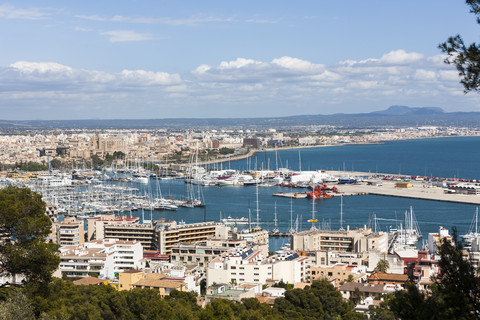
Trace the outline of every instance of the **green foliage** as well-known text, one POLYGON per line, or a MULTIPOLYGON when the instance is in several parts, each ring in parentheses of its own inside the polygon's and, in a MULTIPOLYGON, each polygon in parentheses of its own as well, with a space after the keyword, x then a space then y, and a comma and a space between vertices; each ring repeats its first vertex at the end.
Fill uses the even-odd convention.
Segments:
POLYGON ((287 291, 286 297, 277 299, 273 308, 264 303, 260 303, 256 298, 247 298, 237 302, 221 299, 214 299, 203 309, 197 305, 195 294, 185 292, 173 291, 163 300, 156 290, 148 289, 135 289, 128 291, 117 291, 113 287, 105 285, 95 286, 75 286, 72 282, 59 279, 55 279, 43 286, 32 282, 22 289, 6 288, 0 291, 0 299, 6 299, 0 305, 0 320, 3 310, 20 311, 18 319, 32 319, 34 314, 37 318, 44 319, 200 319, 204 320, 233 319, 363 319, 362 315, 353 312, 353 306, 347 302, 343 301, 339 292, 327 282, 317 281, 304 290, 296 289, 287 291))
POLYGON ((53 169, 59 169, 64 167, 62 161, 58 159, 52 159, 51 161, 50 159, 50 164, 53 169))
POLYGON ((23 320, 34 319, 33 307, 32 305, 22 290, 17 288, 12 288, 9 293, 8 298, 4 301, 0 302, 0 320, 23 320))
POLYGON ((283 280, 280 280, 280 281, 272 285, 272 287, 282 288, 287 289, 293 289, 294 285, 293 284, 285 283, 284 284, 283 280))
POLYGON ((346 282, 354 282, 355 278, 354 278, 353 274, 349 274, 347 278, 346 282))
POLYGON ((27 188, 9 187, 0 190, 0 225, 5 233, 8 235, 8 239, 0 247, 0 264, 3 269, 12 274, 24 274, 27 282, 32 281, 49 282, 51 275, 57 268, 59 263, 59 258, 56 254, 58 246, 52 243, 46 243, 45 238, 49 235, 51 228, 51 222, 49 218, 45 213, 45 204, 42 200, 41 196, 27 188))
POLYGON ((229 148, 224 147, 219 149, 219 153, 222 155, 232 154, 236 151, 234 149, 230 148, 229 148))
POLYGON ((40 163, 30 161, 28 162, 16 164, 16 167, 20 169, 22 171, 34 172, 35 171, 44 171, 48 169, 49 168, 45 165, 40 163))
POLYGON ((375 272, 379 272, 386 273, 390 267, 389 262, 387 260, 383 259, 380 259, 373 271, 375 272))
MULTIPOLYGON (((461 83, 464 87, 464 92, 477 91, 480 89, 480 44, 473 43, 467 46, 460 35, 456 35, 448 38, 446 42, 442 43, 438 46, 440 50, 449 56, 445 59, 445 63, 455 65, 461 79, 461 83)), ((475 14, 477 17, 477 23, 480 23, 480 0, 467 0, 466 2, 471 8, 470 12, 475 14)))
POLYGON ((99 156, 94 154, 94 155, 91 156, 91 165, 93 168, 100 167, 104 165, 104 160, 99 157, 99 156))
POLYGON ((363 315, 353 311, 353 304, 343 300, 341 295, 327 280, 318 280, 313 282, 311 286, 301 290, 299 289, 287 290, 284 298, 277 298, 275 301, 274 309, 286 318, 329 319, 364 319, 363 315))

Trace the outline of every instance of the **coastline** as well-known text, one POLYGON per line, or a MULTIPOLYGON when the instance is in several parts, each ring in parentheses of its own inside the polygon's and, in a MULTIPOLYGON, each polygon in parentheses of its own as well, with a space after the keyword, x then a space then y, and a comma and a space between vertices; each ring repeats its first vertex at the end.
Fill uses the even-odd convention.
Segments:
POLYGON ((479 135, 467 135, 455 136, 450 135, 446 136, 439 136, 425 137, 397 139, 392 140, 378 141, 374 142, 354 143, 329 144, 321 145, 292 146, 272 148, 268 148, 251 150, 246 154, 236 156, 232 157, 222 158, 218 158, 214 160, 203 161, 198 163, 198 165, 208 165, 212 164, 221 163, 246 159, 254 156, 260 152, 270 152, 282 150, 308 149, 313 148, 333 147, 340 146, 365 145, 381 145, 391 141, 398 141, 419 140, 428 139, 451 138, 476 137, 479 135))

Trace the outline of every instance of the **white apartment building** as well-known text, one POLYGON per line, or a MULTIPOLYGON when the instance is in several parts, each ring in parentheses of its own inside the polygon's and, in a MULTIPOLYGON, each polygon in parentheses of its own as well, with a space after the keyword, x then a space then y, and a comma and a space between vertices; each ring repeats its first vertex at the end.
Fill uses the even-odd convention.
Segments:
POLYGON ((315 259, 308 257, 300 257, 295 252, 276 255, 268 258, 264 258, 261 252, 257 250, 243 248, 241 249, 234 249, 214 259, 208 264, 207 273, 207 287, 215 283, 256 283, 265 284, 267 280, 282 281, 286 283, 305 282, 309 280, 309 268, 315 259))
POLYGON ((144 268, 143 255, 143 250, 140 242, 130 241, 123 241, 116 239, 105 239, 88 242, 75 246, 64 246, 60 248, 60 271, 70 277, 83 277, 97 273, 101 278, 108 279, 114 279, 116 273, 133 269, 140 269, 144 268))

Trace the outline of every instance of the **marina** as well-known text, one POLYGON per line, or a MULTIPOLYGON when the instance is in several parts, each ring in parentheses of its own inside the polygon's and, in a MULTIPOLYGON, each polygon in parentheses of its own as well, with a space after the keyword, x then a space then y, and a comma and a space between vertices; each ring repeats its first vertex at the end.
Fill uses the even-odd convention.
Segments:
MULTIPOLYGON (((151 176, 146 183, 127 179, 108 179, 109 172, 87 173, 92 177, 87 181, 72 180, 68 173, 48 174, 37 178, 25 179, 3 178, 0 183, 28 186, 44 195, 44 199, 49 203, 57 206, 60 216, 92 217, 104 213, 112 213, 143 218, 147 216, 154 220, 162 218, 193 223, 208 221, 221 221, 223 217, 230 217, 234 222, 230 225, 242 228, 248 226, 249 211, 253 213, 253 225, 259 224, 264 229, 277 232, 270 232, 272 249, 278 249, 286 243, 281 239, 295 232, 314 228, 336 230, 342 228, 376 227, 383 232, 406 226, 401 213, 413 208, 424 239, 429 232, 436 232, 439 226, 449 228, 456 225, 460 234, 467 233, 475 207, 480 203, 480 195, 447 193, 446 183, 475 185, 476 181, 462 181, 457 177, 434 179, 391 173, 380 174, 367 171, 321 170, 321 163, 314 165, 311 159, 325 159, 324 152, 330 152, 328 148, 314 148, 304 151, 317 154, 314 158, 302 154, 302 158, 310 161, 309 165, 302 165, 310 170, 301 172, 286 168, 277 170, 248 170, 238 171, 243 164, 239 162, 232 162, 228 174, 217 172, 220 181, 239 174, 245 182, 227 186, 219 186, 209 178, 209 183, 184 183, 194 181, 196 177, 191 177, 191 181, 180 179, 162 179, 157 176, 151 176), (309 199, 308 183, 302 183, 301 178, 320 183, 320 177, 326 177, 323 187, 333 197, 309 199), (356 183, 338 184, 338 179, 352 178, 356 183), (395 185, 399 182, 411 183, 411 187, 401 188, 395 185), (255 183, 247 183, 251 178, 255 183), (312 220, 312 211, 316 215, 312 220)), ((278 153, 279 159, 286 159, 291 165, 298 157, 298 151, 291 153, 286 150, 278 153)), ((425 144, 431 141, 409 141, 412 152, 417 152, 416 156, 421 155, 415 147, 425 148, 425 144)), ((383 148, 389 148, 389 144, 371 146, 379 156, 384 155, 383 148)), ((355 153, 359 146, 343 146, 337 148, 355 153)), ((436 145, 441 140, 448 144, 451 139, 430 140, 436 145)), ((201 174, 202 179, 213 172, 208 170, 201 174)), ((456 162, 465 171, 470 170, 468 166, 456 162)), ((476 139, 464 138, 472 143, 476 139)), ((418 174, 421 169, 410 173, 418 174)))

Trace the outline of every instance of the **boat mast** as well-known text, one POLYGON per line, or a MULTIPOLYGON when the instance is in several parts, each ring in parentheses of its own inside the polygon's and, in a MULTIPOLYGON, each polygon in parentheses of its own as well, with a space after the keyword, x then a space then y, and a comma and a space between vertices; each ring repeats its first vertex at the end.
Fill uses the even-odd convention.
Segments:
POLYGON ((259 225, 259 203, 258 188, 258 184, 256 184, 256 226, 258 229, 259 225))
POLYGON ((273 233, 278 233, 279 231, 279 229, 277 227, 277 213, 276 206, 276 202, 275 200, 274 209, 274 226, 273 233))
POLYGON ((340 229, 338 229, 342 231, 344 230, 343 227, 343 195, 341 195, 340 214, 340 229))
POLYGON ((299 172, 303 171, 301 169, 301 155, 300 150, 298 151, 299 157, 299 172))
POLYGON ((290 234, 294 234, 295 232, 295 230, 293 228, 293 198, 290 198, 290 228, 288 232, 290 234))
POLYGON ((478 207, 476 208, 475 221, 475 234, 479 233, 478 232, 478 207))
POLYGON ((311 221, 312 225, 311 230, 316 230, 315 223, 317 220, 315 218, 315 199, 313 199, 312 202, 312 217, 311 221))

